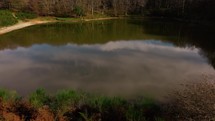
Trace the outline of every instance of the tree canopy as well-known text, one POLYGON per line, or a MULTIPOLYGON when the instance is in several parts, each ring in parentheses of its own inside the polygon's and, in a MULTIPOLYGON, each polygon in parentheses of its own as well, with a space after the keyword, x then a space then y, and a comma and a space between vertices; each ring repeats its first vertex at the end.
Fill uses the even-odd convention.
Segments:
POLYGON ((39 15, 47 16, 45 15, 54 16, 73 17, 85 15, 92 15, 97 13, 102 14, 106 14, 114 16, 125 15, 148 15, 153 16, 174 17, 178 17, 186 19, 200 19, 215 20, 215 13, 210 11, 213 11, 215 4, 215 0, 0 0, 0 9, 9 9, 15 11, 33 12, 39 15))

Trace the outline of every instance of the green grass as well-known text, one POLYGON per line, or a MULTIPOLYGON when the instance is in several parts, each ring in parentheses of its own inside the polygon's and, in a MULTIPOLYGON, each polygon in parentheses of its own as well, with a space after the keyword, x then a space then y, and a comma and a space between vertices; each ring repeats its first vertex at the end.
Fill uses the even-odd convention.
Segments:
POLYGON ((154 100, 150 99, 146 99, 142 98, 134 101, 130 101, 119 97, 111 97, 95 95, 87 93, 75 91, 73 90, 64 90, 60 91, 53 95, 49 95, 44 92, 46 91, 42 89, 38 89, 38 90, 31 94, 29 99, 32 104, 38 108, 44 106, 44 105, 48 105, 52 111, 56 114, 58 113, 58 114, 62 115, 69 111, 70 107, 76 108, 80 108, 79 115, 80 117, 87 118, 91 119, 91 115, 89 115, 89 112, 94 109, 95 110, 99 112, 107 119, 112 120, 111 117, 113 118, 117 116, 130 121, 141 121, 145 120, 148 116, 145 112, 153 110, 156 110, 153 112, 160 111, 159 107, 154 100), (81 109, 85 107, 86 106, 90 109, 81 109), (86 110, 90 110, 88 111, 86 113, 86 110))
POLYGON ((10 100, 13 101, 17 99, 18 99, 19 96, 17 95, 16 91, 11 91, 4 89, 0 89, 0 97, 3 101, 7 101, 6 102, 10 100))
POLYGON ((27 20, 36 18, 38 16, 36 14, 23 12, 18 12, 14 14, 16 15, 16 17, 21 20, 27 20))
MULTIPOLYGON (((48 107, 55 117, 61 116, 65 116, 69 119, 75 116, 75 120, 84 120, 95 121, 95 116, 100 116, 99 118, 105 121, 119 120, 132 121, 143 121, 152 119, 161 119, 159 114, 160 112, 159 107, 155 101, 151 99, 142 98, 135 100, 131 101, 120 97, 112 97, 96 95, 91 94, 79 91, 69 90, 61 90, 56 93, 51 95, 47 93, 44 89, 37 89, 36 91, 30 94, 27 98, 23 98, 12 102, 17 103, 23 104, 21 100, 25 100, 24 104, 29 103, 28 107, 32 105, 34 108, 34 110, 38 110, 46 106, 48 107), (152 115, 148 115, 149 112, 152 115)), ((6 101, 11 100, 17 99, 17 95, 14 91, 10 91, 1 89, 0 92, 0 98, 6 101)))
POLYGON ((79 21, 83 20, 80 18, 69 18, 71 17, 66 18, 60 17, 56 17, 57 22, 58 21, 67 22, 79 21))
POLYGON ((66 17, 56 17, 56 20, 66 22, 83 21, 85 19, 96 19, 103 18, 107 18, 111 17, 104 14, 99 14, 89 15, 91 14, 81 17, 76 18, 66 17))
MULTIPOLYGON (((0 10, 0 27, 8 26, 16 24, 19 20, 24 21, 36 18, 38 18, 38 17, 37 15, 33 13, 19 12, 14 13, 8 10, 0 10)), ((55 20, 64 22, 74 22, 81 21, 85 19, 91 19, 104 18, 109 17, 109 16, 102 14, 94 14, 94 16, 90 15, 84 17, 76 18, 71 18, 55 17, 54 18, 52 17, 39 17, 41 20, 54 20, 54 19, 55 18, 55 20)))
POLYGON ((37 89, 36 91, 32 93, 29 97, 29 102, 34 106, 37 108, 41 107, 47 104, 48 104, 49 98, 49 97, 44 89, 37 89))
POLYGON ((7 10, 0 10, 0 27, 7 26, 9 26, 17 23, 19 21, 11 14, 13 13, 7 10))
POLYGON ((94 19, 103 18, 107 18, 112 17, 106 14, 94 13, 94 15, 89 14, 83 17, 85 19, 94 19))

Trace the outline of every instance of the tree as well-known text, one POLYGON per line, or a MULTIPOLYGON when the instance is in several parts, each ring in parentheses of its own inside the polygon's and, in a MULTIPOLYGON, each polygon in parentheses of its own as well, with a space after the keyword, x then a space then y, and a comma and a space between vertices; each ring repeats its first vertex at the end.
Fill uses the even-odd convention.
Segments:
POLYGON ((9 3, 9 9, 16 11, 25 11, 28 7, 29 0, 10 0, 8 1, 9 3))

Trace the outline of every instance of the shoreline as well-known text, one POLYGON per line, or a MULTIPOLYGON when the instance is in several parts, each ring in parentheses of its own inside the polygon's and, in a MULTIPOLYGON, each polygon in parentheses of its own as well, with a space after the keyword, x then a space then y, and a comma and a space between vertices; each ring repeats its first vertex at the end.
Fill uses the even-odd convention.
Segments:
POLYGON ((21 29, 27 27, 35 25, 47 23, 53 22, 55 21, 50 21, 36 20, 32 20, 25 22, 21 21, 23 22, 18 22, 18 23, 11 26, 4 27, 0 28, 0 35, 6 34, 6 33, 21 29))
MULTIPOLYGON (((27 21, 21 21, 13 25, 4 27, 0 27, 0 35, 1 35, 17 30, 25 28, 30 26, 42 24, 58 22, 70 22, 74 23, 81 22, 88 22, 93 21, 110 20, 115 19, 128 18, 126 17, 112 17, 96 18, 75 18, 74 19, 74 20, 69 20, 74 18, 69 18, 70 19, 66 20, 65 21, 63 17, 62 19, 60 18, 52 18, 49 20, 43 20, 43 18, 39 18, 41 17, 27 21)), ((142 18, 140 19, 147 18, 152 18, 167 19, 164 17, 136 17, 138 18, 142 18)), ((182 22, 187 22, 189 21, 185 21, 180 19, 173 18, 169 20, 172 20, 182 22)), ((192 22, 190 23, 200 24, 200 22, 192 22)))
MULTIPOLYGON (((67 22, 67 20, 66 21, 58 20, 52 19, 54 20, 44 20, 32 19, 34 20, 25 21, 27 22, 23 21, 19 22, 16 24, 10 26, 4 27, 0 27, 0 35, 1 35, 17 30, 25 28, 30 26, 42 24, 48 23, 59 22, 67 22)), ((104 20, 118 19, 120 17, 108 17, 106 18, 102 18, 88 19, 84 19, 76 20, 68 21, 69 22, 79 22, 84 21, 84 22, 104 20)))

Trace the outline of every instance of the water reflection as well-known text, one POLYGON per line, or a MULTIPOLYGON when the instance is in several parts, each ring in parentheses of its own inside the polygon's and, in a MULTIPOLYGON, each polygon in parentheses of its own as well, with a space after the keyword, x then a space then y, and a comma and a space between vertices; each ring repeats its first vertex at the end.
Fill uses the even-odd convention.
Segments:
POLYGON ((0 52, 0 64, 1 86, 16 89, 23 94, 30 92, 41 86, 51 91, 58 89, 65 88, 83 89, 88 91, 97 92, 109 95, 117 95, 130 96, 146 94, 157 97, 161 97, 169 90, 176 87, 182 81, 187 78, 193 77, 198 78, 202 73, 213 74, 214 70, 207 64, 207 60, 203 58, 198 54, 199 50, 197 49, 180 48, 172 46, 168 43, 164 43, 160 41, 118 41, 116 42, 109 42, 105 44, 87 45, 80 45, 69 44, 64 46, 56 47, 45 44, 41 45, 35 45, 30 48, 23 48, 21 47, 15 50, 5 50, 0 52))
MULTIPOLYGON (((215 59, 210 52, 214 52, 209 43, 205 50, 207 41, 202 42, 200 34, 195 36, 192 34, 185 36, 178 27, 162 30, 169 27, 168 23, 163 24, 134 21, 121 20, 119 21, 110 21, 80 24, 52 24, 35 26, 13 32, 0 36, 0 85, 5 88, 14 89, 24 95, 40 87, 44 87, 51 92, 61 89, 70 88, 109 95, 119 95, 127 97, 141 95, 149 95, 155 98, 160 98, 164 96, 166 92, 178 87, 178 85, 184 81, 191 81, 196 80, 204 74, 215 75, 215 70, 208 63, 215 59), (150 25, 153 28, 149 29, 150 25), (179 37, 178 33, 181 33, 179 37)), ((209 35, 207 40, 211 40, 209 35)))

